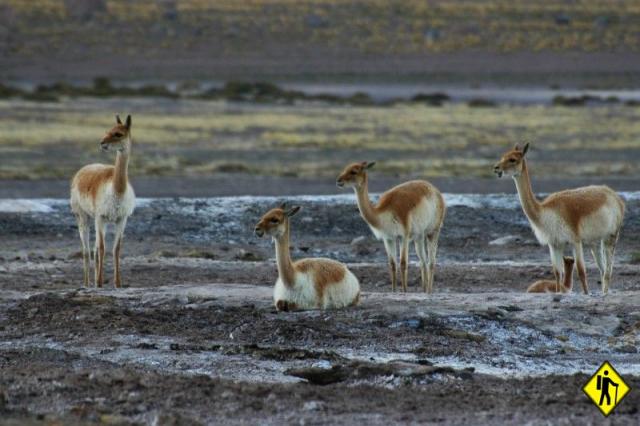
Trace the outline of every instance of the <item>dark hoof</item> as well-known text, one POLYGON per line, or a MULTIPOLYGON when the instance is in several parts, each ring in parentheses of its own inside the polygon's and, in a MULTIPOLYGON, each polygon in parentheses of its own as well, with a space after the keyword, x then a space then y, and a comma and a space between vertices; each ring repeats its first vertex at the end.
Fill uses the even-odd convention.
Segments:
POLYGON ((276 303, 276 309, 279 311, 287 312, 291 311, 296 310, 297 306, 294 303, 282 300, 278 300, 276 303))

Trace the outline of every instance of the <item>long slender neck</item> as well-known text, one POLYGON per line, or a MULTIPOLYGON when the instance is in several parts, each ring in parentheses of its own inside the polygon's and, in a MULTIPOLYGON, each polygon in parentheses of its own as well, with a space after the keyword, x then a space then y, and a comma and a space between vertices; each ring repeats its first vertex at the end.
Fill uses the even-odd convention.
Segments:
POLYGON ((531 222, 539 223, 539 219, 541 207, 532 190, 530 178, 528 171, 526 160, 522 159, 522 173, 518 176, 514 176, 514 180, 523 210, 531 222))
POLYGON ((128 182, 128 166, 131 147, 131 137, 130 134, 123 143, 123 149, 117 152, 115 164, 115 171, 114 182, 113 182, 115 193, 122 195, 126 190, 128 182))
POLYGON ((364 179, 362 184, 354 187, 356 192, 357 200, 358 207, 362 217, 370 226, 375 227, 379 226, 379 219, 377 213, 374 208, 369 198, 368 187, 368 177, 365 173, 364 179))
POLYGON ((278 272, 281 279, 285 286, 291 287, 294 283, 294 270, 292 261, 290 256, 289 239, 290 239, 289 220, 285 218, 285 231, 282 236, 274 237, 276 252, 276 256, 278 272))
POLYGON ((573 265, 569 266, 571 267, 565 267, 564 286, 565 291, 571 291, 573 282, 572 277, 573 269, 573 265))

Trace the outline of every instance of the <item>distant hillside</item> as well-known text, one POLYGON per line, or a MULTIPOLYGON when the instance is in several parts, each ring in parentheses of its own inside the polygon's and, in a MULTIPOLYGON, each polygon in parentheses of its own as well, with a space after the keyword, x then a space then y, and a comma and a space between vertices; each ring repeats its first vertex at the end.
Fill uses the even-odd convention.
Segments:
POLYGON ((84 77, 102 74, 110 76, 126 73, 130 77, 205 77, 212 73, 227 77, 241 75, 277 75, 391 73, 406 71, 412 73, 460 70, 494 71, 498 68, 530 68, 541 71, 595 66, 608 71, 640 68, 640 2, 636 0, 468 0, 456 1, 434 0, 213 0, 0 0, 0 77, 59 76, 84 77), (575 55, 566 60, 566 51, 575 55))

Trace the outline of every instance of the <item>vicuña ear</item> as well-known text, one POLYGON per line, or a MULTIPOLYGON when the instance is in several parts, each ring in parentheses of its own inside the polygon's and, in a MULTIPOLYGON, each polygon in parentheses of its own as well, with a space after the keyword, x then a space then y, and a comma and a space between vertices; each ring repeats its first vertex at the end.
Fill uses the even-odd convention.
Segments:
POLYGON ((523 155, 524 156, 527 152, 529 147, 529 143, 526 143, 524 146, 522 151, 523 155))
POLYGON ((516 151, 520 151, 520 149, 519 144, 516 144, 513 149, 516 151))
POLYGON ((279 207, 280 209, 285 210, 286 210, 286 202, 282 202, 279 207))
POLYGON ((116 120, 118 125, 119 123, 121 126, 122 122, 120 118, 119 115, 116 115, 116 120))
POLYGON ((366 163, 365 167, 366 169, 370 169, 377 163, 375 162, 368 162, 369 163, 366 163))
POLYGON ((131 116, 132 115, 128 115, 126 119, 126 123, 125 125, 127 128, 128 129, 130 128, 132 123, 131 116))
POLYGON ((290 209, 284 212, 289 217, 293 216, 299 212, 301 208, 300 206, 295 206, 290 209))

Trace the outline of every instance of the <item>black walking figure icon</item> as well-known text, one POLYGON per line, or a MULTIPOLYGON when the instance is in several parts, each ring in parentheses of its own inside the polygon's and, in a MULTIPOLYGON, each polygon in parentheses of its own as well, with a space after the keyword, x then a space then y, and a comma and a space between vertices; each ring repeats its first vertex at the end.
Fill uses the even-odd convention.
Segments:
POLYGON ((617 404, 617 398, 618 388, 619 384, 615 383, 611 378, 607 377, 609 373, 608 370, 603 371, 604 376, 600 375, 597 376, 597 390, 601 390, 601 394, 599 402, 599 406, 602 406, 605 398, 606 397, 607 402, 606 406, 611 405, 611 399, 609 393, 609 385, 615 386, 615 394, 614 405, 617 404))

